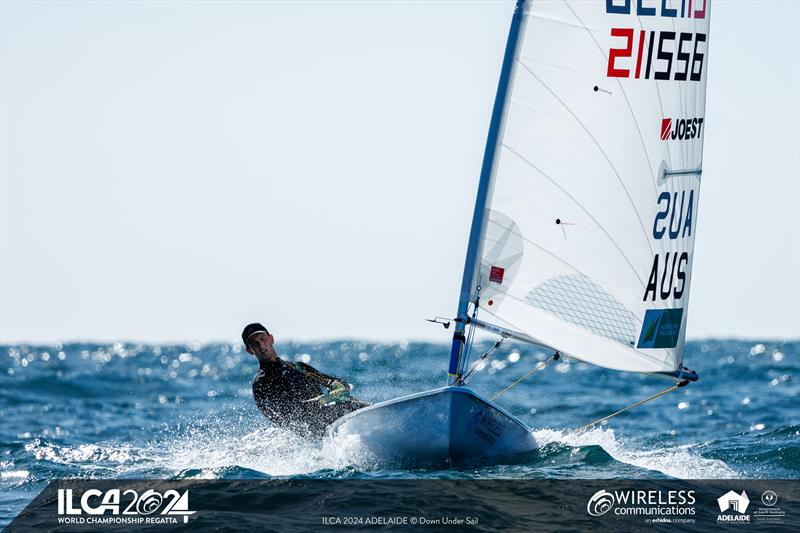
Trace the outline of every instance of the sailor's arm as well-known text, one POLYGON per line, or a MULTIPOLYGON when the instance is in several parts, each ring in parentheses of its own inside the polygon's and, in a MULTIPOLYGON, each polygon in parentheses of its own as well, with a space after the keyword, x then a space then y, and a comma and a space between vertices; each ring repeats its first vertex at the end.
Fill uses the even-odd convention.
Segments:
POLYGON ((267 417, 273 414, 272 410, 269 407, 266 385, 257 377, 252 384, 252 390, 254 399, 257 406, 267 417))
POLYGON ((352 386, 348 382, 342 379, 322 373, 313 367, 302 362, 297 364, 301 366, 304 372, 312 376, 329 388, 338 388, 343 387, 351 390, 352 386))

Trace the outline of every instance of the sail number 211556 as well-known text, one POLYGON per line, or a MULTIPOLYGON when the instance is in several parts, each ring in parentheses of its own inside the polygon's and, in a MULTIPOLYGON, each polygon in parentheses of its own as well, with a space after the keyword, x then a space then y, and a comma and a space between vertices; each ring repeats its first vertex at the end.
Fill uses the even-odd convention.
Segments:
POLYGON ((611 28, 611 37, 624 39, 624 46, 620 48, 610 48, 608 56, 607 77, 684 81, 701 81, 707 38, 706 34, 684 32, 635 30, 631 28, 611 28))

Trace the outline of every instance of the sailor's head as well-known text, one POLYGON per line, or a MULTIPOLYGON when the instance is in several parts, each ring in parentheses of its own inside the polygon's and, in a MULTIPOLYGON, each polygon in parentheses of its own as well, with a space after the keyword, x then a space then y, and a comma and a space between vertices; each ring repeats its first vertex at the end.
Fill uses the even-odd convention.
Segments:
POLYGON ((245 345, 247 352, 255 356, 261 362, 269 362, 274 361, 278 358, 274 348, 274 338, 262 324, 258 323, 253 323, 246 325, 242 333, 242 339, 245 345))

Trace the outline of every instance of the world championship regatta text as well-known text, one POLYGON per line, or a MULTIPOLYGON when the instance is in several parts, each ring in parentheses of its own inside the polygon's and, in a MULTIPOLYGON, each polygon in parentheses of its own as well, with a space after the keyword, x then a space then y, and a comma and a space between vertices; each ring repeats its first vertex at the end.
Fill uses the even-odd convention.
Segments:
MULTIPOLYGON (((631 27, 611 27, 610 34, 619 45, 610 48, 608 52, 607 76, 613 78, 627 78, 684 81, 701 81, 703 66, 707 45, 707 34, 701 33, 635 29, 631 27)), ((674 18, 705 19, 707 10, 707 0, 606 0, 606 13, 642 17, 656 16, 674 18)))

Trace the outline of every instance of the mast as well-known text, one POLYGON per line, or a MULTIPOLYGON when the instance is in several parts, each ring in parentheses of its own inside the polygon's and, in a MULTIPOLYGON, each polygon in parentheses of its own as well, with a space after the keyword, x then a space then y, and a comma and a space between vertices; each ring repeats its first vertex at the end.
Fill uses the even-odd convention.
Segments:
POLYGON ((456 322, 448 371, 450 384, 454 384, 461 376, 467 363, 465 355, 466 340, 465 331, 468 320, 468 309, 475 280, 475 274, 478 270, 481 258, 483 237, 485 232, 487 203, 491 195, 491 187, 496 168, 501 136, 503 130, 512 80, 516 66, 516 59, 525 24, 525 11, 527 0, 517 0, 511 24, 502 66, 486 144, 471 227, 456 317, 456 322))

